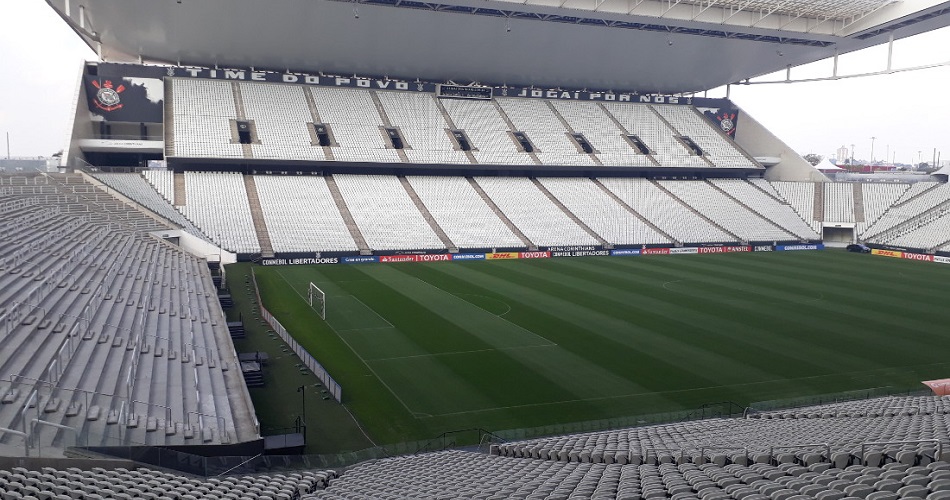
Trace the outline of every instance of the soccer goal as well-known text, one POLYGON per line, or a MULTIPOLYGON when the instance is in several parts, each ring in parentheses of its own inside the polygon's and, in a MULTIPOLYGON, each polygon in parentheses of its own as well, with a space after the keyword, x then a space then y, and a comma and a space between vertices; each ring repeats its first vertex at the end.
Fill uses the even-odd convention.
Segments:
POLYGON ((311 307, 316 310, 322 319, 326 321, 326 295, 319 287, 310 281, 309 285, 308 296, 308 300, 311 307))

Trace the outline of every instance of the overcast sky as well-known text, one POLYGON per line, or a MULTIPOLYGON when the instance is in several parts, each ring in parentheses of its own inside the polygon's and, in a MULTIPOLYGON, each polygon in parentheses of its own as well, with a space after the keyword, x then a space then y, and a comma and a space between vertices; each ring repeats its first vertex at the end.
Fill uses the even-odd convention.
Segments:
MULTIPOLYGON (((950 85, 950 66, 891 75, 824 82, 744 86, 732 86, 732 100, 801 154, 816 153, 830 158, 841 145, 855 145, 855 158, 870 159, 873 136, 875 159, 883 160, 888 151, 900 163, 918 162, 918 151, 926 162, 932 157, 934 148, 942 152, 942 160, 950 160, 950 104, 946 90, 950 85)), ((0 0, 0 156, 6 156, 5 132, 10 132, 11 154, 15 156, 51 155, 65 146, 81 61, 97 57, 42 0, 0 0)), ((950 61, 950 28, 895 42, 894 67, 899 68, 950 61)), ((839 58, 839 74, 851 74, 886 69, 887 49, 882 46, 839 58)), ((793 70, 793 77, 800 78, 831 75, 831 61, 826 61, 793 70)), ((709 92, 711 97, 724 96, 723 88, 709 92)), ((784 72, 771 79, 784 79, 784 72)))

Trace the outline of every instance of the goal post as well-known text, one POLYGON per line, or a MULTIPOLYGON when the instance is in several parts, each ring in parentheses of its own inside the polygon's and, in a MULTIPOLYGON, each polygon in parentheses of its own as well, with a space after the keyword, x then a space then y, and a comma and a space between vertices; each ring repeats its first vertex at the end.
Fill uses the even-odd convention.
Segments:
POLYGON ((326 295, 317 285, 310 281, 309 285, 308 296, 308 300, 310 307, 316 311, 320 315, 321 319, 326 320, 326 295))

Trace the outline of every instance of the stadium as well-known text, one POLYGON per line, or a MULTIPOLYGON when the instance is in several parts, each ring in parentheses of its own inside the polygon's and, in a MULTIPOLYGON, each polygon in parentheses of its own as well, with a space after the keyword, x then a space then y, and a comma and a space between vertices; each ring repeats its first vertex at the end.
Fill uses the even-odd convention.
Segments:
POLYGON ((48 5, 99 57, 77 69, 69 132, 58 172, 0 174, 0 228, 6 253, 0 267, 0 464, 0 497, 24 499, 401 498, 950 499, 950 407, 946 353, 950 259, 950 190, 945 169, 909 182, 833 182, 727 97, 708 97, 714 89, 950 26, 950 2, 919 0, 612 0, 586 1, 242 0, 47 0, 48 5))

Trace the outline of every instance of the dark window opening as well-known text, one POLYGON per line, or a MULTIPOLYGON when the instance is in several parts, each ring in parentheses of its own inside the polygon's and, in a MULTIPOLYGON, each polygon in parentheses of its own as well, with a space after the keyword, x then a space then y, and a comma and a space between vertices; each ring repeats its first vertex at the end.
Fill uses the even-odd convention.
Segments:
POLYGON ((252 144, 251 129, 249 121, 240 120, 237 121, 238 139, 240 144, 252 144))
POLYGON ((398 130, 394 128, 387 128, 385 130, 393 148, 398 149, 404 149, 405 145, 400 135, 398 130))
POLYGON ((471 145, 468 140, 467 136, 465 135, 464 131, 460 130, 453 130, 452 135, 459 147, 463 151, 471 151, 471 145))
POLYGON ((530 153, 534 152, 534 148, 531 142, 527 136, 524 132, 517 131, 512 133, 516 140, 522 147, 525 152, 530 153))
POLYGON ((639 152, 641 154, 648 155, 650 154, 650 150, 645 144, 638 136, 634 135, 628 135, 627 138, 631 143, 639 152))
POLYGON ((317 136, 319 145, 322 146, 331 146, 331 142, 329 134, 329 130, 327 125, 318 123, 314 125, 315 132, 317 136))
POLYGON ((583 135, 584 134, 575 133, 571 135, 575 141, 580 147, 583 151, 585 153, 589 154, 593 153, 593 148, 583 135))
POLYGON ((704 153, 702 149, 688 136, 682 136, 681 139, 684 144, 689 148, 694 155, 698 156, 702 156, 704 153))

